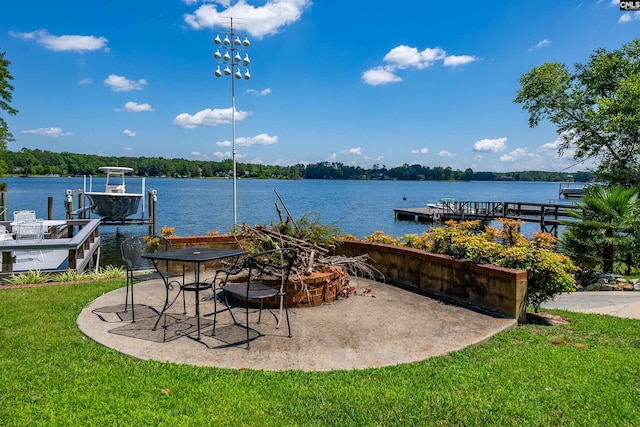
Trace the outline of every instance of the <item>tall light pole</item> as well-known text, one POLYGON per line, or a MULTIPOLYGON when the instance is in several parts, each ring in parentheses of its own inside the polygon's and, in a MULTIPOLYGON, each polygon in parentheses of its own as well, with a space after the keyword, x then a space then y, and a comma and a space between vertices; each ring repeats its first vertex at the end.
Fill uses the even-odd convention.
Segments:
POLYGON ((243 76, 239 66, 248 66, 250 62, 248 54, 246 51, 250 44, 246 35, 234 33, 233 26, 233 18, 230 17, 229 32, 220 32, 225 36, 222 41, 217 33, 214 42, 217 47, 213 57, 225 67, 222 71, 219 64, 214 73, 216 77, 221 77, 222 75, 231 76, 232 125, 232 152, 233 174, 233 226, 237 225, 237 205, 236 166, 235 106, 235 79, 242 79, 249 80, 251 76, 247 67, 243 76), (244 52, 244 58, 241 57, 240 52, 244 52), (239 36, 244 36, 244 40, 241 41, 239 36), (220 52, 220 48, 224 49, 224 53, 220 52))

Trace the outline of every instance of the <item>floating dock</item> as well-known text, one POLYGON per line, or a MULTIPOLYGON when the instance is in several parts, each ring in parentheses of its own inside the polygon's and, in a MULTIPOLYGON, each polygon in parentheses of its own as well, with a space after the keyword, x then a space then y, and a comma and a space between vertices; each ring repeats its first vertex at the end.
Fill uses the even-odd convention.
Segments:
POLYGON ((504 218, 540 224, 541 231, 550 233, 557 237, 558 227, 562 221, 570 219, 567 210, 573 207, 569 204, 552 204, 521 202, 488 202, 466 201, 456 201, 440 207, 408 208, 394 208, 395 219, 423 223, 438 223, 450 220, 460 221, 465 220, 479 220, 488 222, 500 218, 504 218))

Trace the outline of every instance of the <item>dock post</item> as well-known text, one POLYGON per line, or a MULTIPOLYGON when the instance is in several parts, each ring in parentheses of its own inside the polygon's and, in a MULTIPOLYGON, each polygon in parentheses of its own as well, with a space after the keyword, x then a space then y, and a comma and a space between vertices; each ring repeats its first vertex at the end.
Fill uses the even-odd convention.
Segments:
POLYGON ((88 218, 87 217, 86 211, 82 209, 83 207, 83 192, 81 191, 79 191, 77 195, 78 204, 78 208, 81 212, 79 218, 84 219, 88 218))
POLYGON ((50 196, 48 198, 48 217, 47 217, 49 220, 53 220, 53 198, 54 197, 50 196))
POLYGON ((11 273, 13 270, 13 254, 10 250, 6 252, 2 252, 2 272, 5 273, 11 273))
POLYGON ((0 206, 2 210, 0 214, 0 220, 5 221, 7 220, 7 193, 6 191, 2 191, 1 193, 0 191, 0 206))
POLYGON ((73 190, 67 189, 65 193, 65 204, 66 218, 67 220, 72 219, 73 206, 73 202, 72 191, 73 190))

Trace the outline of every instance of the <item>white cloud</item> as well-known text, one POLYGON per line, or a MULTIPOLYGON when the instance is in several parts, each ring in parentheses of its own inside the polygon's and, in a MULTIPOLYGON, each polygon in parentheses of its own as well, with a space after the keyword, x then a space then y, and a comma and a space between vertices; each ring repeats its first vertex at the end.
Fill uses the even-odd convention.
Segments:
POLYGON ((256 95, 257 96, 263 96, 267 95, 271 93, 271 89, 269 88, 267 88, 260 91, 258 91, 254 89, 250 89, 246 90, 247 93, 251 93, 256 95))
MULTIPOLYGON (((233 156, 231 152, 229 151, 220 152, 222 151, 217 151, 213 153, 214 157, 222 159, 227 159, 225 158, 231 159, 233 156)), ((238 160, 243 158, 247 156, 246 155, 238 153, 236 153, 235 157, 237 161, 238 160)))
POLYGON ((69 132, 63 132, 61 128, 51 127, 49 128, 40 128, 33 130, 23 130, 22 133, 29 134, 34 134, 51 137, 57 137, 73 135, 73 133, 69 132))
POLYGON ((146 103, 142 104, 139 104, 135 102, 130 101, 125 104, 124 108, 116 108, 115 111, 122 112, 122 111, 131 112, 141 112, 154 111, 153 107, 146 103))
POLYGON ((130 129, 125 129, 123 132, 123 134, 127 136, 132 137, 136 136, 137 131, 128 130, 130 129))
POLYGON ((506 144, 507 138, 502 136, 501 138, 491 139, 486 138, 475 142, 473 147, 473 151, 480 152, 497 152, 502 151, 506 148, 506 144))
POLYGON ((185 22, 192 28, 197 30, 201 29, 219 27, 223 29, 228 28, 229 17, 242 17, 234 21, 234 29, 244 32, 253 37, 261 38, 267 35, 277 34, 282 28, 290 25, 299 20, 304 10, 312 5, 311 0, 268 0, 261 6, 248 5, 246 1, 239 1, 232 5, 227 0, 213 2, 217 4, 203 4, 193 13, 184 15, 185 22), (218 5, 222 7, 218 11, 218 5))
MULTIPOLYGON (((232 108, 222 109, 210 109, 208 108, 192 115, 187 113, 178 114, 172 123, 182 128, 211 127, 223 124, 231 124, 232 120, 232 108)), ((245 119, 249 114, 248 112, 240 110, 235 112, 235 120, 240 121, 245 119)))
POLYGON ((403 80, 391 71, 383 67, 378 67, 365 71, 362 75, 362 80, 366 83, 374 86, 382 84, 392 83, 396 82, 400 82, 403 80))
POLYGON ((357 147, 355 148, 351 148, 342 152, 342 154, 349 155, 362 155, 362 153, 363 149, 361 147, 357 147))
POLYGON ((90 78, 86 78, 79 81, 80 86, 81 85, 85 85, 93 83, 93 80, 90 78))
POLYGON ((419 149, 413 149, 411 150, 411 154, 428 154, 429 152, 430 151, 426 148, 423 148, 419 149))
POLYGON ((260 134, 253 137, 246 137, 236 138, 236 145, 243 147, 247 147, 255 145, 272 145, 277 143, 278 137, 276 136, 270 136, 266 134, 260 134))
POLYGON ((404 45, 400 45, 390 50, 383 59, 386 62, 399 69, 413 68, 422 69, 429 67, 436 61, 445 58, 446 52, 439 48, 427 48, 420 52, 417 48, 404 45))
MULTIPOLYGON (((244 137, 236 138, 236 145, 242 147, 247 147, 257 145, 261 145, 265 146, 272 145, 277 143, 278 137, 276 136, 270 136, 266 134, 260 134, 253 137, 244 137)), ((218 141, 215 144, 220 147, 232 147, 232 142, 228 140, 218 141)))
POLYGON ((453 67, 464 65, 477 60, 477 58, 473 56, 467 55, 461 55, 459 56, 453 55, 445 57, 443 65, 453 67))
POLYGON ((624 24, 633 21, 640 20, 640 11, 637 11, 633 12, 627 12, 620 16, 618 23, 624 24))
POLYGON ((70 35, 55 36, 50 34, 45 30, 38 30, 33 32, 25 33, 10 31, 11 36, 27 40, 33 40, 47 49, 54 51, 76 51, 78 52, 98 50, 103 48, 108 51, 106 47, 108 40, 103 37, 90 36, 70 35))
POLYGON ((193 151, 190 153, 192 156, 196 156, 197 157, 201 155, 202 154, 198 151, 193 151))
POLYGON ((550 40, 545 38, 537 43, 537 44, 529 48, 529 50, 533 50, 538 49, 551 44, 551 42, 550 40))
POLYGON ((227 158, 231 158, 232 157, 232 153, 228 151, 225 152, 217 151, 213 153, 214 156, 221 159, 227 158))
POLYGON ((438 47, 432 48, 426 48, 420 52, 416 47, 401 45, 391 49, 383 58, 387 65, 374 67, 362 73, 362 78, 363 82, 371 85, 378 85, 403 81, 397 74, 398 70, 413 68, 420 70, 430 67, 436 62, 442 60, 444 66, 453 67, 463 65, 477 60, 478 58, 468 55, 447 55, 446 51, 438 47))
POLYGON ((336 153, 332 153, 327 159, 327 161, 331 162, 335 162, 337 158, 337 154, 336 153))
POLYGON ((513 162, 525 158, 528 154, 526 149, 524 148, 517 148, 509 153, 501 156, 499 161, 506 162, 513 162))
POLYGON ((448 157, 454 157, 457 155, 453 153, 446 150, 441 150, 438 154, 439 156, 448 157))
POLYGON ((108 86, 114 91, 118 92, 122 91, 141 90, 147 82, 143 79, 136 81, 130 80, 122 76, 118 76, 112 74, 107 77, 103 82, 108 86))
POLYGON ((544 144, 538 147, 536 151, 542 152, 547 151, 551 151, 558 152, 558 151, 562 143, 567 143, 570 145, 566 151, 565 149, 565 154, 570 153, 572 154, 576 149, 572 146, 577 142, 575 139, 575 132, 571 131, 566 131, 568 132, 563 132, 553 141, 544 144))
POLYGON ((560 145, 560 141, 561 140, 557 139, 556 140, 544 144, 538 147, 538 151, 557 151, 560 145))

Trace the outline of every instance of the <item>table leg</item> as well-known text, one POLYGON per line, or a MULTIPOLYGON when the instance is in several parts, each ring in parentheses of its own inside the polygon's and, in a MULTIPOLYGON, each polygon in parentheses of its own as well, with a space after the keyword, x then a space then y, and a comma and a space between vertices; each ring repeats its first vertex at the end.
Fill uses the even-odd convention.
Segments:
MULTIPOLYGON (((165 286, 165 300, 164 305, 152 329, 152 330, 156 330, 160 320, 167 310, 173 303, 173 302, 169 303, 169 283, 163 279, 163 282, 165 286)), ((154 260, 154 268, 155 266, 158 272, 157 266, 154 260)), ((133 311, 133 303, 132 304, 132 313, 133 311)), ((133 287, 132 289, 132 295, 133 293, 133 287)), ((165 324, 166 326, 166 321, 165 324)), ((132 300, 133 301, 133 297, 132 300)))
POLYGON ((200 334, 201 334, 200 327, 201 327, 200 322, 200 311, 199 290, 200 286, 199 277, 199 263, 196 263, 195 280, 196 284, 195 293, 196 302, 195 300, 195 308, 197 320, 197 338, 199 341, 201 337, 200 334))

